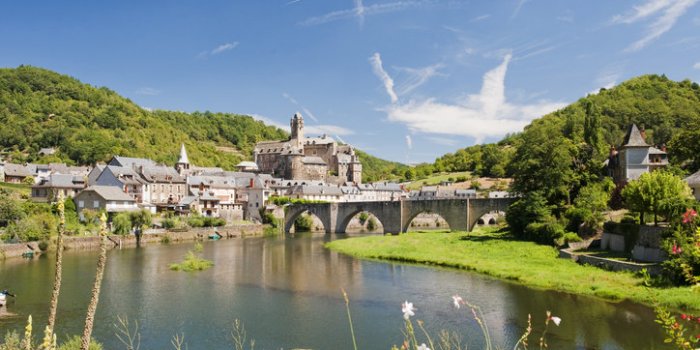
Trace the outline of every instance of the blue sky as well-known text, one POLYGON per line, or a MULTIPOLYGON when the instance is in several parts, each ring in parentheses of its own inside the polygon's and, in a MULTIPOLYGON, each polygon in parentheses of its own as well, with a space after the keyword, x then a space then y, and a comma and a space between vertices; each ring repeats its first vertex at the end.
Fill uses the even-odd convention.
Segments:
POLYGON ((581 1, 571 0, 514 0, 490 1, 429 0, 263 0, 254 1, 5 1, 0 8, 0 68, 26 64, 48 68, 97 86, 107 86, 144 107, 171 110, 246 113, 288 129, 289 118, 298 110, 305 118, 308 134, 326 133, 382 158, 411 163, 433 160, 438 156, 475 143, 496 141, 509 132, 518 132, 531 120, 603 87, 610 87, 631 77, 649 73, 665 74, 674 80, 700 80, 700 0, 581 1))

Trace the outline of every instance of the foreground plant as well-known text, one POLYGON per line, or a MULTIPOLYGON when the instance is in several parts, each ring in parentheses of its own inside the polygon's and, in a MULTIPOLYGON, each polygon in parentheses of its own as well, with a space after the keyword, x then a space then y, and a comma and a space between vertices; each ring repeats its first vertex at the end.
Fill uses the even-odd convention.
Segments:
POLYGON ((65 206, 63 193, 59 192, 57 209, 59 216, 59 227, 57 235, 57 241, 55 271, 54 282, 50 304, 48 320, 48 327, 50 331, 53 331, 55 323, 56 314, 62 279, 62 268, 63 246, 63 236, 65 232, 65 206))
POLYGON ((104 272, 106 264, 107 234, 106 222, 107 220, 105 214, 103 213, 100 219, 100 234, 101 238, 100 249, 100 253, 97 264, 97 268, 95 280, 92 292, 91 300, 89 304, 82 338, 81 339, 81 350, 87 350, 89 349, 92 330, 94 325, 94 317, 99 300, 99 296, 104 272))
POLYGON ((664 340, 664 343, 673 344, 680 350, 690 350, 700 348, 700 317, 685 314, 681 314, 678 321, 668 310, 659 307, 656 311, 657 318, 656 322, 662 326, 667 336, 664 340))

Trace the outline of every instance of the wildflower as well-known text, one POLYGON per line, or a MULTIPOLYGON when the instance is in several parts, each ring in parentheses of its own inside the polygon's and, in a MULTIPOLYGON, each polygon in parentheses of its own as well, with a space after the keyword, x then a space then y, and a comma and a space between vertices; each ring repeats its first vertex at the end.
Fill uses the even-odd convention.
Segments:
POLYGON ((550 319, 556 326, 559 326, 561 322, 561 318, 556 316, 551 316, 550 319))
POLYGON ((414 308, 413 303, 411 303, 407 301, 405 301, 402 305, 402 310, 404 318, 404 319, 408 320, 410 316, 414 316, 415 315, 414 310, 415 312, 416 308, 414 308))
POLYGON ((681 316, 680 316, 682 320, 685 320, 689 317, 685 314, 681 314, 681 316))
POLYGON ((462 298, 461 297, 457 295, 453 295, 452 297, 454 306, 458 309, 459 309, 464 302, 462 298))
POLYGON ((674 242, 673 246, 672 247, 672 254, 677 255, 682 253, 682 248, 679 246, 674 242))
POLYGON ((431 350, 430 347, 429 349, 425 343, 423 343, 416 349, 419 350, 431 350))
POLYGON ((694 219, 698 214, 694 209, 690 208, 683 214, 683 218, 682 222, 685 224, 692 222, 694 219))

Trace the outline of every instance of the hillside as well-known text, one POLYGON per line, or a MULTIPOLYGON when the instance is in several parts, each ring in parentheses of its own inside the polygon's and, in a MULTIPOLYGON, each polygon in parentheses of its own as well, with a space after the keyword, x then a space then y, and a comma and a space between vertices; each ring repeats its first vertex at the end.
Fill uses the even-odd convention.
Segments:
POLYGON ((521 161, 525 162, 523 144, 530 145, 548 138, 552 146, 562 138, 575 147, 571 151, 581 156, 586 152, 597 161, 603 162, 611 145, 619 146, 629 125, 633 123, 646 129, 647 143, 654 145, 668 145, 670 163, 690 172, 700 169, 700 162, 694 160, 700 151, 700 133, 696 126, 700 124, 700 85, 688 80, 677 82, 659 75, 645 75, 628 80, 611 89, 601 89, 598 93, 586 96, 566 107, 535 120, 521 133, 507 136, 498 143, 470 146, 440 157, 432 164, 425 164, 418 167, 417 172, 446 171, 472 171, 479 175, 496 177, 505 176, 511 177, 522 170, 513 160, 520 149, 521 161), (546 129, 541 140, 533 136, 546 129))
MULTIPOLYGON (((82 83, 76 79, 37 67, 21 66, 17 68, 0 69, 0 147, 7 161, 48 163, 62 161, 71 164, 90 164, 107 160, 113 155, 150 158, 167 164, 176 163, 180 143, 185 142, 191 163, 201 166, 217 166, 227 169, 233 169, 240 160, 251 158, 254 145, 258 141, 283 139, 289 137, 287 132, 247 116, 227 113, 198 112, 188 113, 159 110, 148 111, 105 87, 96 87, 82 83), (58 151, 54 156, 38 157, 38 150, 54 146, 58 151)), ((362 159, 365 171, 371 178, 378 179, 390 174, 397 165, 362 153, 362 159)))

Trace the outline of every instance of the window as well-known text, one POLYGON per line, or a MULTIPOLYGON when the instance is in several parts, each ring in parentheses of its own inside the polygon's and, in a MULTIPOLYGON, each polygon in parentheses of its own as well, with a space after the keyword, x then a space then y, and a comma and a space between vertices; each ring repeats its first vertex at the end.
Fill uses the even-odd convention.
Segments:
POLYGON ((79 208, 83 208, 84 206, 84 201, 80 200, 79 202, 78 200, 78 206, 79 208))
POLYGON ((98 208, 99 206, 99 202, 98 200, 94 200, 93 203, 93 208, 98 208))

